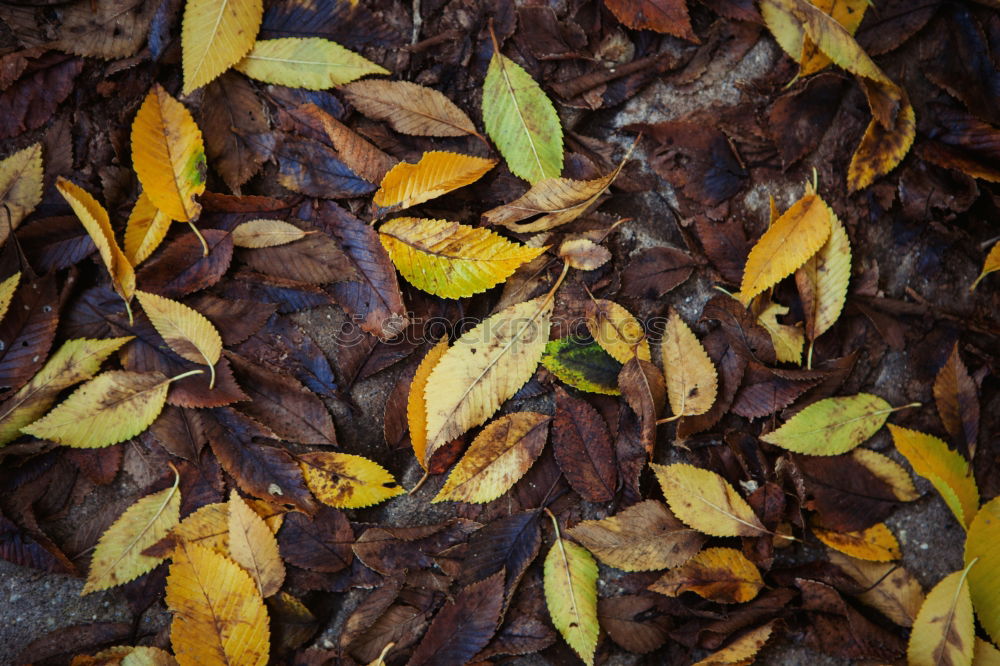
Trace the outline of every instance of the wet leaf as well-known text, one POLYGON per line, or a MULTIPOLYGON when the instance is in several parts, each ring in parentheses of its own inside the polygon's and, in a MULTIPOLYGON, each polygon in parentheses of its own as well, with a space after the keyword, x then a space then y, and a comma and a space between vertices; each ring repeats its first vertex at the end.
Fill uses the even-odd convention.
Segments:
POLYGON ((214 386, 215 380, 214 366, 220 360, 222 349, 222 340, 217 330, 203 315, 183 304, 155 294, 137 291, 136 296, 144 311, 157 331, 170 348, 183 359, 198 363, 204 362, 208 367, 210 376, 209 387, 214 386))
POLYGON ((692 30, 686 2, 682 0, 605 0, 605 4, 622 23, 635 30, 650 30, 671 35, 697 43, 701 42, 692 30))
POLYGON ((303 38, 289 37, 257 41, 244 59, 235 64, 235 68, 250 77, 267 83, 316 90, 321 90, 345 84, 369 74, 389 74, 389 71, 332 41, 315 37, 303 38))
POLYGON ((234 2, 227 0, 190 0, 185 5, 181 39, 184 81, 183 94, 188 95, 196 89, 212 81, 242 59, 252 48, 263 17, 263 4, 261 0, 234 2))
POLYGON ((3 210, 5 219, 0 230, 0 244, 4 243, 11 231, 17 228, 21 222, 42 201, 43 168, 41 143, 36 143, 9 156, 0 161, 0 206, 3 210))
POLYGON ((548 437, 549 416, 533 412, 515 412, 501 417, 486 426, 473 441, 466 452, 453 469, 442 488, 432 502, 453 501, 484 503, 494 500, 506 493, 527 471, 541 453, 548 437))
POLYGON ((668 398, 673 416, 695 416, 707 412, 716 401, 718 380, 715 366, 698 339, 676 311, 672 310, 668 319, 661 348, 661 355, 668 398))
POLYGON ((366 80, 351 83, 340 89, 349 102, 365 115, 376 120, 385 121, 396 131, 405 134, 423 136, 454 136, 477 135, 475 127, 466 114, 444 95, 436 90, 406 81, 366 80))
POLYGON ((310 489, 321 502, 337 508, 360 508, 380 503, 405 492, 392 475, 376 462, 357 455, 329 452, 316 452, 303 455, 298 458, 303 475, 310 489))
POLYGON ((624 364, 634 357, 647 361, 651 360, 649 345, 642 326, 636 318, 622 306, 612 301, 604 299, 596 299, 586 304, 586 323, 592 337, 605 351, 618 361, 624 364))
POLYGON ((749 505, 726 480, 714 472, 682 463, 663 465, 649 463, 654 471, 673 514, 689 526, 710 536, 761 536, 767 532, 749 505))
POLYGON ((669 247, 652 247, 632 256, 622 274, 622 289, 629 297, 656 301, 688 279, 694 270, 694 263, 691 257, 677 249, 669 247))
POLYGON ((597 610, 597 589, 598 567, 590 553, 584 548, 563 538, 557 532, 555 542, 547 554, 544 564, 544 586, 546 603, 553 624, 567 642, 588 666, 593 664, 599 633, 597 610))
POLYGON ((839 219, 831 212, 831 234, 816 254, 805 262, 795 273, 795 280, 805 313, 805 323, 806 335, 810 340, 814 340, 831 328, 839 318, 845 304, 850 277, 852 256, 850 243, 847 233, 839 219))
POLYGON ((617 486, 617 473, 613 448, 607 426, 600 414, 586 401, 570 395, 558 385, 555 389, 556 410, 553 428, 553 449, 560 468, 575 491, 589 502, 606 502, 612 499, 617 486))
POLYGON ((438 612, 423 638, 407 662, 409 666, 433 664, 467 664, 489 641, 497 630, 503 602, 503 573, 499 573, 460 590, 451 602, 447 604, 438 612))
POLYGON ((997 540, 1000 535, 1000 499, 994 498, 982 506, 969 526, 964 555, 966 566, 972 565, 967 575, 973 604, 980 622, 993 641, 997 641, 1000 636, 1000 591, 998 584, 998 571, 1000 571, 1000 554, 996 548, 997 540))
POLYGON ((859 395, 830 398, 813 403, 799 412, 778 429, 761 437, 765 441, 795 452, 813 455, 837 455, 849 451, 873 436, 883 425, 894 408, 880 397, 868 393, 859 395))
POLYGON ((721 603, 742 603, 752 600, 764 585, 758 568, 738 550, 731 548, 708 548, 695 555, 680 566, 672 569, 651 585, 648 589, 669 596, 678 596, 684 592, 693 592, 707 599, 721 603))
POLYGON ((815 525, 811 529, 818 539, 831 548, 856 558, 869 561, 883 562, 900 559, 902 555, 899 544, 895 536, 884 523, 878 523, 862 531, 852 532, 839 532, 823 529, 815 525))
POLYGON ((518 267, 543 253, 546 248, 531 248, 510 241, 486 229, 471 227, 450 221, 415 218, 395 218, 382 225, 379 230, 380 241, 399 271, 410 283, 426 292, 446 298, 463 298, 485 291, 506 280, 518 267))
POLYGON ((372 200, 376 206, 397 210, 410 207, 438 197, 477 181, 497 163, 493 160, 445 151, 430 151, 423 154, 417 163, 401 162, 391 169, 383 178, 372 200))
POLYGON ((233 242, 236 247, 249 248, 263 248, 279 246, 299 240, 305 236, 306 232, 294 225, 282 220, 272 219, 255 219, 240 224, 232 230, 233 242))
POLYGON ((229 551, 233 560, 247 571, 255 583, 262 597, 268 597, 277 593, 285 579, 285 570, 274 534, 265 522, 236 492, 232 490, 229 501, 228 531, 229 551))
POLYGON ((595 342, 584 344, 571 336, 548 342, 540 363, 559 379, 574 388, 584 391, 609 395, 620 395, 618 387, 618 374, 623 366, 595 342))
POLYGON ((962 571, 957 571, 945 577, 929 592, 914 623, 907 652, 907 663, 916 666, 947 664, 971 666, 974 648, 975 632, 972 604, 967 577, 971 571, 967 568, 962 571))

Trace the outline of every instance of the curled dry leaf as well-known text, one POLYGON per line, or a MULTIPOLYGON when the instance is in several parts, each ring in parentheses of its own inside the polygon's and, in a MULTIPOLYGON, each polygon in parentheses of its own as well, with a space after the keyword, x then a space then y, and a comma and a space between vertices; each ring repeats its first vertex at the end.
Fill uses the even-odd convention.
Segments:
POLYGON ((506 280, 518 267, 543 253, 546 248, 531 248, 510 241, 487 229, 470 227, 451 221, 415 218, 395 218, 382 225, 379 230, 380 240, 398 270, 410 283, 426 292, 446 298, 463 298, 485 291, 506 280))
POLYGON ((903 106, 897 115, 893 126, 887 130, 875 117, 869 124, 849 164, 847 178, 847 184, 849 192, 855 192, 869 186, 878 178, 889 173, 899 164, 909 151, 916 136, 916 119, 914 110, 905 94, 903 106))
POLYGON ((836 397, 819 401, 803 409, 778 429, 761 437, 764 441, 795 452, 813 455, 836 455, 848 452, 874 435, 883 425, 894 408, 880 397, 869 394, 860 394, 852 396, 836 397))
POLYGON ((322 90, 341 85, 370 74, 389 74, 389 71, 332 41, 315 37, 305 38, 290 37, 257 41, 247 56, 236 64, 235 68, 247 76, 267 83, 313 90, 322 90))
POLYGON ((846 300, 851 270, 851 249, 849 237, 842 223, 831 210, 831 233, 828 239, 814 256, 809 259, 795 272, 795 280, 805 313, 805 331, 808 338, 813 341, 828 330, 839 318, 846 300))
POLYGON ((650 467, 654 470, 671 510, 675 516, 694 529, 712 536, 743 536, 752 537, 765 535, 767 531, 749 505, 726 480, 714 472, 682 463, 663 465, 650 463, 650 467))
POLYGON ((740 551, 732 548, 708 548, 695 555, 679 567, 673 568, 650 586, 650 590, 673 597, 689 591, 710 600, 720 603, 742 603, 752 600, 764 585, 760 572, 740 551))
POLYGON ((872 526, 861 531, 851 532, 839 532, 824 529, 817 525, 812 525, 812 531, 817 538, 831 548, 856 558, 869 561, 884 562, 899 559, 903 556, 897 539, 884 523, 877 523, 872 526))
POLYGON ((263 17, 263 0, 244 0, 237 2, 226 0, 191 0, 185 4, 181 36, 182 60, 184 79, 183 95, 188 95, 196 89, 210 82, 241 60, 252 48, 263 17))
POLYGON ((4 243, 11 231, 17 228, 21 222, 42 200, 43 171, 42 152, 42 143, 36 143, 15 153, 0 161, 0 207, 4 212, 4 219, 0 229, 0 244, 4 243))
POLYGON ((717 395, 718 381, 715 367, 708 354, 695 335, 675 310, 671 310, 667 323, 661 350, 666 389, 672 411, 675 417, 700 415, 708 411, 714 403, 717 395))
POLYGON ((263 248, 283 245, 303 238, 307 233, 291 223, 275 219, 255 219, 240 224, 232 230, 233 242, 236 247, 251 248, 263 248))
POLYGON ((298 458, 302 473, 310 489, 320 501, 336 508, 359 508, 373 505, 404 493, 404 489, 398 484, 393 476, 380 465, 366 458, 357 455, 329 452, 316 452, 303 455, 298 458))
POLYGON ((969 565, 962 571, 957 571, 945 577, 929 592, 914 622, 907 651, 907 662, 912 666, 937 666, 944 664, 971 666, 974 651, 975 631, 972 602, 967 578, 973 565, 969 565))
POLYGON ((635 357, 645 361, 650 361, 651 357, 649 346, 643 327, 635 317, 622 306, 612 301, 604 299, 594 299, 586 305, 586 325, 595 341, 610 355, 623 364, 635 357))
POLYGON ((472 122, 465 113, 444 95, 436 90, 406 81, 366 80, 351 83, 341 88, 340 92, 363 114, 373 119, 387 122, 395 130, 404 134, 423 136, 451 136, 478 135, 472 122))
POLYGON ((1000 564, 1000 550, 996 547, 1000 536, 1000 499, 994 498, 982 506, 970 524, 965 547, 965 564, 972 567, 969 571, 969 583, 973 603, 980 622, 994 642, 1000 641, 1000 564))
POLYGON ((373 198, 374 205, 385 208, 403 209, 436 198, 477 181, 496 164, 494 160, 444 151, 430 151, 423 154, 417 164, 402 162, 393 167, 385 176, 373 198))

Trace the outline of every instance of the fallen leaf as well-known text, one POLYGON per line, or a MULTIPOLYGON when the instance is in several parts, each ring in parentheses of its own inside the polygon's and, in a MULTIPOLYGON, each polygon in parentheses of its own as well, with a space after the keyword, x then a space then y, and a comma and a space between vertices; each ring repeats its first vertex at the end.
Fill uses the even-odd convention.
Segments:
POLYGON ((508 594, 513 593, 526 569, 538 554, 541 543, 539 520, 541 513, 536 510, 520 512, 495 520, 473 533, 468 542, 468 554, 463 562, 459 582, 464 584, 483 580, 500 571, 505 571, 504 591, 508 594))
POLYGON ((7 313, 12 300, 20 281, 21 276, 21 272, 19 271, 0 282, 0 320, 2 320, 7 313))
POLYGON ((172 487, 148 495, 136 501, 103 533, 94 551, 86 583, 82 589, 81 595, 110 588, 133 580, 155 568, 164 558, 144 555, 143 551, 167 535, 179 522, 181 497, 178 487, 180 479, 178 474, 172 487))
POLYGON ((544 560, 544 588, 546 603, 553 624, 566 641, 587 665, 592 666, 599 635, 597 611, 597 589, 598 567, 590 553, 584 548, 563 538, 557 531, 555 541, 544 560))
POLYGON ((740 536, 757 537, 768 533, 749 505, 726 480, 714 472, 682 463, 663 465, 650 463, 673 514, 692 528, 712 536, 740 536))
POLYGON ((572 336, 547 342, 541 364, 559 379, 574 388, 584 391, 609 395, 619 395, 618 378, 622 365, 605 351, 595 342, 584 344, 572 336))
POLYGON ((477 181, 496 164, 495 160, 488 159, 446 151, 430 151, 424 153, 417 163, 402 162, 393 167, 382 180, 372 200, 376 206, 397 210, 410 207, 438 197, 477 181))
POLYGON ((548 428, 551 417, 535 412, 516 412, 502 416, 486 426, 474 440, 453 469, 442 488, 432 502, 455 501, 478 503, 489 502, 503 495, 525 474, 541 453, 548 437, 548 428))
POLYGON ((212 81, 242 59, 252 48, 263 17, 263 4, 261 0, 232 2, 228 0, 189 0, 185 5, 181 36, 182 62, 184 79, 183 94, 187 95, 212 81))
POLYGON ((663 598, 653 594, 629 594, 598 599, 598 617, 600 626, 614 642, 630 652, 645 654, 656 650, 669 640, 669 633, 673 626, 672 620, 662 605, 663 598))
POLYGON ((651 571, 675 568, 683 564, 697 553, 706 540, 705 536, 687 527, 672 514, 663 503, 653 500, 646 500, 620 511, 616 515, 600 520, 584 520, 567 531, 568 535, 580 543, 606 565, 626 571, 651 571))
POLYGON ((839 318, 845 304, 850 277, 852 256, 850 242, 847 232, 837 216, 830 211, 831 232, 829 237, 817 253, 795 272, 795 280, 805 313, 805 329, 808 339, 813 341, 832 327, 839 318))
MULTIPOLYGON (((861 23, 868 5, 864 0, 818 0, 812 4, 836 20, 850 35, 854 35, 861 23)), ((803 41, 802 53, 798 60, 800 64, 799 78, 809 76, 824 69, 831 61, 807 36, 803 41)))
MULTIPOLYGON (((667 392, 662 374, 656 366, 650 362, 634 358, 623 366, 618 378, 619 387, 626 402, 639 419, 639 439, 647 458, 651 460, 655 446, 658 418, 667 403, 667 392)), ((642 466, 640 462, 633 471, 638 475, 642 466)), ((620 465, 625 468, 623 460, 620 465)))
POLYGON ((790 308, 773 302, 766 303, 766 305, 757 317, 758 324, 767 331, 770 336, 779 362, 792 363, 801 366, 805 336, 801 327, 778 323, 778 317, 788 314, 790 308))
POLYGON ((1000 242, 996 242, 993 246, 984 261, 982 269, 979 275, 969 289, 974 290, 978 285, 987 275, 1000 269, 1000 242))
POLYGON ((205 255, 201 242, 194 233, 186 234, 169 243, 139 271, 137 276, 146 291, 170 298, 178 298, 216 284, 230 267, 233 251, 232 237, 230 233, 214 229, 206 229, 202 233, 210 251, 205 255))
POLYGON ((85 66, 83 60, 55 52, 49 52, 29 61, 25 74, 0 93, 0 139, 8 139, 42 126, 50 120, 60 104, 73 92, 75 80, 85 66))
POLYGON ((208 366, 210 374, 209 387, 213 387, 215 382, 215 364, 220 360, 222 349, 222 340, 217 330, 203 315, 183 304, 155 294, 137 291, 136 296, 146 314, 157 331, 170 348, 183 359, 198 363, 204 362, 208 366))
POLYGON ((531 248, 510 241, 486 229, 472 227, 449 221, 417 218, 394 218, 378 228, 381 243, 401 274, 413 285, 424 291, 445 298, 463 298, 485 291, 506 280, 518 267, 543 253, 546 248, 531 248))
POLYGON ((424 356, 417 367, 409 388, 407 399, 406 414, 412 448, 417 461, 423 469, 427 471, 427 411, 424 392, 428 377, 442 356, 449 349, 447 336, 443 336, 424 356))
POLYGON ((592 337, 605 351, 618 361, 624 364, 634 357, 644 361, 651 361, 650 348, 642 326, 636 318, 622 306, 612 301, 604 299, 594 299, 586 304, 586 325, 592 337))
POLYGON ((585 271, 596 270, 611 260, 612 256, 608 249, 586 238, 574 238, 564 241, 559 248, 558 255, 572 268, 585 271))
POLYGON ((851 456, 794 456, 792 460, 798 469, 808 499, 806 507, 817 512, 819 521, 824 528, 844 532, 861 531, 889 517, 899 504, 900 500, 896 494, 896 489, 851 456))
POLYGON ((553 430, 553 451, 560 468, 574 490, 589 502, 608 502, 613 498, 617 485, 617 472, 611 440, 606 423, 599 413, 586 401, 569 395, 562 387, 556 386, 555 390, 556 408, 553 430))
POLYGON ((820 249, 830 236, 833 213, 827 204, 816 194, 809 192, 794 204, 772 224, 752 248, 746 262, 739 298, 746 305, 757 295, 772 287, 785 277, 793 273, 820 249))
POLYGON ((966 540, 964 557, 968 570, 968 581, 975 610, 981 624, 993 641, 997 641, 1000 636, 1000 592, 998 584, 998 572, 1000 572, 1000 553, 996 547, 998 536, 1000 536, 1000 499, 994 498, 982 506, 970 523, 966 540))
POLYGON ((970 565, 963 570, 950 574, 940 581, 928 594, 913 625, 907 652, 907 662, 913 666, 933 666, 948 664, 971 666, 974 649, 975 632, 972 603, 967 577, 970 572, 970 565))
MULTIPOLYGON (((237 257, 250 268, 260 273, 297 282, 321 285, 350 279, 357 277, 350 260, 333 239, 325 233, 314 229, 302 230, 292 224, 286 224, 282 233, 292 236, 294 228, 303 237, 283 244, 279 243, 266 247, 253 248, 252 251, 238 250, 237 257)), ((236 240, 236 228, 234 232, 234 244, 236 240)))
POLYGON ((300 568, 323 573, 334 573, 351 566, 353 555, 351 547, 354 542, 354 533, 348 520, 341 511, 322 505, 312 517, 299 512, 290 513, 278 533, 281 556, 287 563, 300 568))
POLYGON ((882 562, 900 559, 902 555, 898 542, 893 534, 884 523, 878 523, 862 531, 852 532, 838 532, 824 529, 816 525, 811 526, 813 533, 819 540, 831 548, 856 558, 869 561, 882 562))
POLYGON ((336 150, 343 161, 353 170, 371 183, 378 183, 398 163, 397 159, 390 156, 369 142, 356 132, 314 104, 310 103, 299 107, 298 112, 311 118, 318 120, 324 131, 329 142, 336 150))
POLYGON ((413 666, 469 663, 480 650, 485 647, 497 630, 504 598, 503 591, 503 573, 499 573, 462 589, 436 615, 420 643, 413 652, 407 664, 413 666))
POLYGON ((813 455, 836 455, 848 452, 874 435, 883 425, 894 408, 880 397, 869 394, 829 398, 813 403, 800 411, 779 428, 760 437, 764 441, 795 452, 813 455))
POLYGON ((165 602, 174 614, 170 633, 171 641, 178 663, 182 666, 209 665, 238 663, 250 666, 265 666, 268 662, 270 646, 267 610, 250 576, 229 559, 199 545, 182 543, 174 551, 167 581, 165 602))
POLYGON ((652 247, 631 256, 622 274, 622 291, 630 297, 654 301, 658 301, 667 293, 687 280, 693 272, 695 264, 689 255, 672 247, 652 247))
POLYGON ((249 573, 262 597, 268 597, 277 593, 283 584, 285 577, 285 570, 274 534, 261 517, 234 490, 230 492, 228 519, 228 534, 229 552, 233 560, 249 573))
POLYGON ((321 502, 337 508, 359 508, 377 504, 406 492, 396 481, 394 477, 379 464, 360 456, 349 454, 330 452, 315 452, 303 455, 298 458, 303 475, 310 489, 321 502))
POLYGON ((686 0, 605 0, 605 4, 622 23, 635 30, 651 30, 681 38, 696 43, 701 42, 692 30, 686 0))
POLYGON ((855 448, 851 453, 852 458, 889 487, 897 499, 904 502, 913 501, 919 498, 920 494, 916 489, 909 474, 901 464, 885 455, 866 448, 855 448))
POLYGON ((56 336, 60 306, 55 274, 48 275, 20 284, 12 297, 6 316, 0 322, 0 395, 6 396, 25 385, 44 363, 56 336))
POLYGON ((924 599, 924 592, 918 580, 899 564, 871 562, 854 558, 834 551, 829 553, 830 561, 856 582, 860 590, 856 595, 860 601, 878 610, 884 615, 898 625, 908 627, 913 625, 924 599))
POLYGON ((722 666, 747 664, 752 663, 760 651, 771 637, 773 633, 776 621, 771 621, 766 624, 746 632, 730 643, 724 648, 715 652, 691 666, 722 666))
POLYGON ((689 591, 710 600, 720 603, 743 603, 753 599, 764 585, 763 580, 757 567, 738 550, 731 548, 708 548, 695 555, 680 566, 672 569, 652 584, 649 589, 664 595, 673 597, 689 591))
POLYGON ((151 20, 157 9, 155 3, 142 0, 130 0, 129 2, 92 6, 86 3, 71 3, 61 8, 59 14, 60 24, 57 38, 50 47, 78 55, 112 60, 133 57, 147 40, 151 20))
POLYGON ((928 479, 940 494, 963 528, 968 528, 979 508, 979 492, 974 478, 966 460, 957 453, 949 449, 946 443, 936 437, 917 431, 889 424, 889 428, 896 448, 908 461, 916 473, 928 479))
POLYGON ((367 80, 350 83, 340 89, 349 102, 363 114, 373 119, 387 122, 396 131, 404 134, 422 136, 451 136, 478 135, 472 122, 465 113, 444 95, 436 90, 407 81, 367 80))
POLYGON ((265 106, 247 79, 234 72, 227 72, 207 85, 204 90, 202 103, 198 115, 198 122, 204 132, 206 150, 209 162, 235 194, 240 194, 240 188, 256 174, 264 162, 272 156, 276 140, 270 132, 265 106))
POLYGON ((493 53, 483 85, 482 106, 483 123, 487 134, 494 141, 514 175, 535 184, 544 179, 560 177, 563 167, 563 138, 561 125, 556 110, 537 82, 519 65, 501 53, 495 40, 493 53))
POLYGON ((976 637, 973 659, 973 663, 977 666, 998 666, 1000 663, 1000 650, 990 643, 976 637))
POLYGON ((155 207, 146 194, 141 192, 129 216, 124 237, 124 254, 131 265, 136 266, 150 256, 161 244, 170 228, 172 222, 171 218, 155 207))
POLYGON ((912 145, 916 135, 916 119, 914 110, 904 93, 902 108, 896 116, 895 124, 887 130, 875 117, 869 124, 848 166, 847 184, 849 192, 855 192, 869 186, 878 178, 889 173, 903 160, 912 145))
POLYGON ((314 90, 322 90, 345 84, 370 74, 389 74, 389 71, 332 41, 315 37, 303 38, 290 37, 257 41, 246 57, 234 65, 237 70, 250 77, 267 83, 314 90))
POLYGON ((286 134, 276 145, 274 155, 279 165, 278 182, 290 190, 318 198, 337 199, 367 195, 376 188, 373 184, 352 170, 340 159, 340 155, 325 143, 286 134))
POLYGON ((233 229, 232 233, 234 246, 245 248, 264 248, 278 246, 293 242, 305 237, 306 232, 294 225, 279 219, 256 219, 242 223, 233 229))
POLYGON ((42 199, 43 170, 42 151, 42 143, 36 143, 9 156, 0 161, 0 207, 4 212, 5 221, 0 230, 0 244, 4 243, 11 231, 17 228, 25 217, 32 212, 42 199))
POLYGON ((938 413, 943 425, 953 441, 964 443, 971 455, 975 452, 979 426, 980 409, 976 386, 959 354, 958 342, 956 343, 947 360, 938 372, 933 385, 933 392, 938 413))
POLYGON ((664 370, 665 385, 672 412, 675 417, 700 415, 708 411, 716 401, 718 382, 715 366, 698 339, 676 311, 672 309, 666 324, 661 350, 662 366, 664 370))

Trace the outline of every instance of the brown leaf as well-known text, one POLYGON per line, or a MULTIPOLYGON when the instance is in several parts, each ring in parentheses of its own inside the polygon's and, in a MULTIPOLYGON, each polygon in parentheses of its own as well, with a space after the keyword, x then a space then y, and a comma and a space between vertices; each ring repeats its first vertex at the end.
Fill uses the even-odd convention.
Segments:
POLYGON ((187 233, 167 245, 142 267, 136 276, 137 281, 146 291, 170 298, 177 298, 214 285, 228 269, 232 258, 233 248, 232 236, 228 232, 212 229, 204 229, 200 232, 209 246, 209 254, 205 256, 201 242, 193 233, 187 233))
POLYGON ((355 279, 355 273, 350 261, 337 244, 325 233, 313 231, 302 238, 279 246, 237 250, 237 257, 251 269, 274 277, 319 285, 344 280, 355 279))
POLYGON ((768 129, 781 157, 783 166, 787 168, 816 149, 837 113, 846 89, 846 81, 840 74, 826 73, 810 78, 803 87, 779 97, 772 106, 768 116, 768 129))
POLYGON ((362 113, 374 119, 388 122, 396 131, 406 134, 422 136, 452 136, 477 135, 475 127, 466 114, 444 95, 436 90, 406 81, 394 81, 370 79, 351 83, 341 88, 347 100, 362 113))
POLYGON ((734 216, 721 223, 712 222, 702 215, 696 219, 695 229, 706 255, 725 281, 738 285, 741 281, 744 267, 751 245, 741 222, 734 216))
POLYGON ((712 427, 728 412, 742 381, 747 364, 747 357, 738 353, 736 348, 728 343, 724 330, 717 329, 708 335, 703 341, 705 348, 718 371, 718 397, 710 410, 702 415, 685 417, 679 420, 677 427, 677 438, 684 439, 712 427))
POLYGON ((150 432, 163 447, 173 455, 194 462, 199 462, 201 452, 207 442, 204 423, 200 412, 196 410, 177 407, 172 405, 168 405, 150 427, 150 432))
POLYGON ((666 605, 662 599, 647 593, 645 594, 630 594, 600 599, 598 603, 598 616, 601 627, 606 630, 613 641, 630 652, 641 654, 651 652, 662 646, 668 639, 668 633, 673 625, 669 615, 660 607, 666 605))
POLYGON ((353 171, 341 160, 336 152, 326 145, 317 141, 285 135, 275 148, 275 157, 279 164, 278 182, 288 189, 312 197, 333 199, 355 197, 368 194, 375 190, 375 185, 367 181, 353 171))
POLYGON ((630 258, 622 274, 622 290, 628 298, 658 302, 667 293, 687 280, 693 271, 695 264, 691 257, 685 253, 672 247, 653 247, 640 252, 630 258))
POLYGON ((274 146, 274 135, 270 132, 264 105, 246 78, 234 72, 228 72, 206 85, 198 118, 198 122, 203 132, 209 163, 222 177, 228 187, 236 194, 240 194, 240 187, 258 172, 262 164, 271 157, 274 146))
POLYGON ((933 391, 938 413, 945 428, 951 438, 956 442, 963 442, 971 457, 976 448, 979 425, 980 409, 976 386, 959 354, 958 342, 956 343, 945 363, 938 372, 933 387, 933 391))
POLYGON ((293 512, 287 516, 277 536, 282 557, 290 564, 313 571, 330 573, 339 571, 349 566, 354 558, 351 547, 354 542, 354 534, 349 522, 342 512, 324 505, 311 517, 301 513, 293 512))
POLYGON ((638 30, 650 30, 675 36, 696 43, 701 42, 692 30, 686 0, 605 0, 605 4, 622 23, 631 28, 638 30))
MULTIPOLYGON (((324 130, 329 141, 349 168, 366 180, 374 184, 381 182, 385 175, 398 161, 371 144, 354 131, 314 104, 309 103, 299 108, 300 112, 316 120, 324 130)), ((404 83, 402 82, 372 81, 363 81, 355 83, 404 83)))
POLYGON ((663 375, 655 365, 648 361, 633 358, 623 366, 618 376, 619 387, 629 406, 639 418, 640 436, 648 458, 652 455, 656 438, 657 418, 664 410, 667 398, 663 375))
POLYGON ((773 370, 751 360, 744 374, 742 385, 733 400, 731 411, 746 418, 761 418, 786 407, 811 388, 818 384, 825 374, 819 371, 803 371, 773 370))
POLYGON ((863 660, 868 659, 892 661, 903 654, 905 647, 899 637, 874 624, 848 605, 832 587, 816 581, 800 579, 796 582, 802 593, 802 606, 809 614, 811 622, 806 626, 805 643, 814 649, 852 660, 863 660))
POLYGON ((458 579, 461 584, 468 584, 485 579, 498 572, 505 571, 504 594, 509 596, 518 583, 527 568, 538 554, 541 543, 541 535, 539 525, 540 513, 536 511, 523 511, 495 520, 471 535, 468 542, 467 554, 461 565, 461 572, 458 579))
POLYGON ((0 139, 8 139, 44 125, 54 113, 59 105, 72 92, 74 80, 84 67, 83 60, 52 51, 29 61, 22 74, 15 82, 0 93, 0 139))
POLYGON ((833 457, 797 456, 793 460, 802 474, 806 490, 812 499, 807 507, 817 511, 822 527, 843 532, 863 530, 889 516, 899 503, 891 487, 852 457, 843 455, 833 457))
POLYGON ((607 426, 600 414, 587 402, 569 395, 561 386, 555 386, 556 410, 553 428, 553 449, 559 465, 570 484, 585 500, 593 502, 606 502, 612 499, 617 483, 617 472, 607 426))
POLYGON ((754 317, 736 300, 726 295, 716 295, 703 308, 702 319, 718 320, 729 343, 740 356, 766 364, 776 363, 776 355, 770 336, 764 328, 759 325, 754 317))
POLYGON ((54 273, 43 278, 28 282, 22 282, 13 296, 7 313, 0 322, 0 396, 4 396, 18 389, 28 381, 43 365, 54 340, 59 316, 59 298, 54 273))
POLYGON ((497 629, 504 597, 503 592, 504 573, 498 572, 490 577, 466 587, 457 593, 452 601, 444 606, 435 617, 423 639, 411 656, 408 665, 417 666, 428 664, 447 666, 460 666, 469 662, 490 641, 497 629))
POLYGON ((185 300, 185 303, 206 317, 218 330, 225 346, 237 345, 245 340, 261 329, 276 310, 276 305, 236 299, 221 299, 206 292, 185 300))
POLYGON ((405 571, 426 568, 434 565, 433 557, 453 546, 468 539, 469 535, 481 527, 478 523, 460 518, 456 518, 440 524, 415 527, 394 528, 390 527, 371 527, 358 538, 353 547, 354 553, 366 566, 383 575, 395 575, 405 571))

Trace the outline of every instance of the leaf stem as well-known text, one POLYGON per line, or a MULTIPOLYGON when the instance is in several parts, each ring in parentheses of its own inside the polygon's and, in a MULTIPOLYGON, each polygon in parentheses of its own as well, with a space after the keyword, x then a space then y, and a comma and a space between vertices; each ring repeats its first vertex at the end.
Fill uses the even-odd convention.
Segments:
POLYGON ((669 417, 657 420, 655 425, 660 425, 672 422, 682 418, 685 414, 676 414, 676 415, 669 417))
POLYGON ((430 471, 425 471, 423 475, 412 489, 407 492, 412 495, 417 492, 428 479, 430 475, 430 471))
POLYGON ((129 324, 130 326, 134 325, 134 318, 129 299, 122 298, 125 305, 129 320, 129 324))
POLYGON ((203 256, 207 257, 210 252, 207 242, 199 230, 192 221, 188 221, 187 223, 195 234, 199 240, 203 248, 203 256))
POLYGON ((545 507, 542 510, 549 516, 553 523, 556 535, 556 539, 561 541, 561 534, 559 526, 557 519, 554 515, 549 508, 545 507))
POLYGON ((178 381, 187 377, 203 373, 203 370, 199 369, 195 369, 180 374, 173 377, 169 378, 168 382, 178 381))

